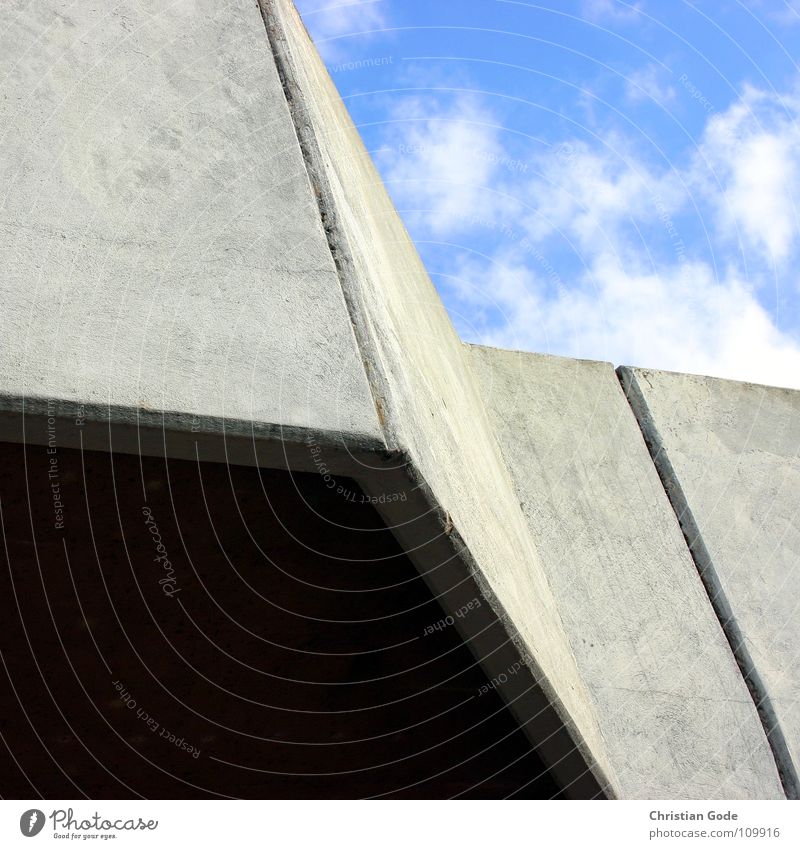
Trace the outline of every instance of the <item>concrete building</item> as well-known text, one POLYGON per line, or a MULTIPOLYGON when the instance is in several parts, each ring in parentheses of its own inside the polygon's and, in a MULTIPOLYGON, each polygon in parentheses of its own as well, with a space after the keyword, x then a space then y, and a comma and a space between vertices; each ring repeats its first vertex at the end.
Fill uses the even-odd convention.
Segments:
POLYGON ((800 554, 800 393, 785 390, 464 345, 458 336, 290 0, 191 0, 106 8, 13 0, 1 12, 2 335, 0 500, 6 561, 2 579, 2 794, 6 797, 246 796, 511 796, 599 798, 795 798, 800 749, 794 568, 800 554))

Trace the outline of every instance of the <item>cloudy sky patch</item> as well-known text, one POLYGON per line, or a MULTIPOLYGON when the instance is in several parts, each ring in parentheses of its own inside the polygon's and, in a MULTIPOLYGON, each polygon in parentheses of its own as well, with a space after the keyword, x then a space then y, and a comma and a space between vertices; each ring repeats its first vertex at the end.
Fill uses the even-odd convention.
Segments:
POLYGON ((800 278, 797 272, 800 172, 800 75, 791 56, 800 55, 800 28, 779 23, 794 10, 781 2, 675 4, 594 0, 537 4, 467 0, 460 4, 387 1, 340 6, 309 0, 300 5, 328 63, 348 58, 355 67, 347 72, 332 64, 333 75, 461 335, 469 341, 544 352, 800 387, 800 278))

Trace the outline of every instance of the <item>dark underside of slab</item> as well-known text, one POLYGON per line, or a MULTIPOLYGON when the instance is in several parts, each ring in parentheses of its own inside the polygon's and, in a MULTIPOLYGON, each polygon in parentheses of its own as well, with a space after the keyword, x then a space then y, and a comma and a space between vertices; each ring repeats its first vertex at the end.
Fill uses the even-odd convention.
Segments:
POLYGON ((319 475, 91 452, 2 443, 0 447, 0 491, 5 549, 0 590, 0 794, 4 797, 95 798, 228 796, 250 798, 453 797, 553 797, 560 791, 463 642, 378 515, 352 480, 337 480, 335 489, 319 475))

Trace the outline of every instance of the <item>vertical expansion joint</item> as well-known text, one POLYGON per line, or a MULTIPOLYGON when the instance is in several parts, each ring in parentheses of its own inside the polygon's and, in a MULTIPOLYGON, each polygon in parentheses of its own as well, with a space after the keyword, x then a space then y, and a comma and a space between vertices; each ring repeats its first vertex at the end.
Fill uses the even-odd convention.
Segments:
POLYGON ((621 366, 616 373, 641 432, 654 465, 678 521, 696 568, 755 706, 769 744, 785 794, 790 799, 800 799, 800 780, 772 702, 746 643, 745 638, 731 607, 693 513, 670 460, 657 426, 633 371, 621 366))

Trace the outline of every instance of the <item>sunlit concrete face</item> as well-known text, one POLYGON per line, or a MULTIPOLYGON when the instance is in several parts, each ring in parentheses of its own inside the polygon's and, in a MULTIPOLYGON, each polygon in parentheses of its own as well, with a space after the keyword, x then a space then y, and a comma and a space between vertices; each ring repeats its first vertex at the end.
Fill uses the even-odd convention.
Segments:
POLYGON ((223 796, 261 798, 402 796, 406 797, 550 797, 560 792, 454 627, 354 481, 342 477, 334 490, 318 475, 70 450, 0 443, 0 496, 8 562, 2 572, 0 647, 4 663, 0 700, 6 765, 0 772, 2 797, 103 798, 223 796))
POLYGON ((634 416, 611 364, 471 346, 470 354, 507 463, 557 601, 565 628, 617 769, 622 795, 627 798, 782 798, 781 782, 755 707, 694 564, 634 416))
POLYGON ((15 342, 0 349, 1 393, 245 420, 288 429, 299 427, 333 430, 353 438, 380 439, 378 423, 344 301, 256 3, 247 0, 130 4, 111 9, 46 0, 34 4, 4 1, 0 35, 2 152, 0 156, 0 235, 3 245, 0 332, 15 342))
POLYGON ((799 657, 798 606, 795 588, 800 549, 800 392, 708 377, 626 367, 620 370, 627 392, 704 581, 757 702, 789 796, 800 796, 800 702, 798 698, 799 657))

